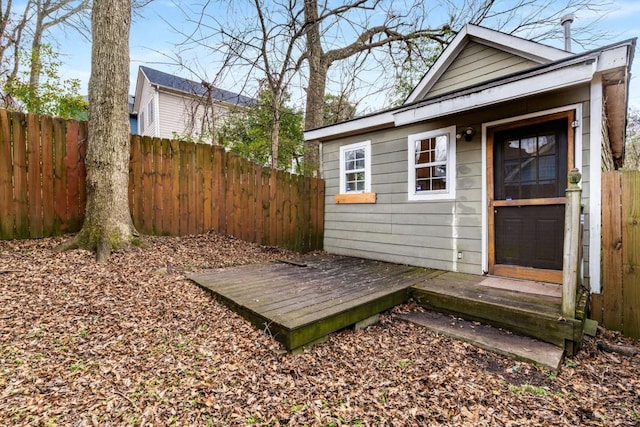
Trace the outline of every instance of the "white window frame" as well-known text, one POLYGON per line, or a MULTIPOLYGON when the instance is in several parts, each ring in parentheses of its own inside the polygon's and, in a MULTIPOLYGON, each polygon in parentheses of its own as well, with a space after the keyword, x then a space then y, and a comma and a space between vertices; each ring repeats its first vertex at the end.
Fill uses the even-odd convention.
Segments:
POLYGON ((138 120, 139 134, 143 134, 145 130, 145 122, 144 122, 146 117, 145 116, 144 111, 141 111, 138 117, 138 120))
POLYGON ((371 141, 369 140, 347 145, 340 147, 340 194, 346 194, 371 193, 371 141), (364 170, 365 178, 365 185, 364 191, 358 191, 354 190, 348 191, 346 189, 346 172, 345 166, 346 152, 363 148, 365 151, 365 166, 364 170))
POLYGON ((146 124, 150 125, 154 122, 155 118, 155 116, 154 99, 152 98, 147 104, 147 117, 148 123, 146 124))
POLYGON ((436 200, 450 200, 455 198, 456 188, 456 176, 455 172, 456 168, 456 126, 448 127, 410 135, 408 137, 408 200, 413 201, 436 200), (416 191, 415 184, 416 175, 415 142, 420 140, 432 138, 443 135, 447 136, 447 139, 446 186, 446 190, 434 190, 416 191))

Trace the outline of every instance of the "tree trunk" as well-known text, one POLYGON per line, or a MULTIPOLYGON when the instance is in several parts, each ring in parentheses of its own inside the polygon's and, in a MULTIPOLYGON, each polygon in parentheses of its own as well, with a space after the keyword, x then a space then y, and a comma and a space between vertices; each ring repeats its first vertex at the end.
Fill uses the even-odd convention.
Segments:
POLYGON ((87 178, 87 200, 84 225, 78 235, 61 249, 80 247, 96 251, 98 262, 106 261, 112 250, 128 244, 138 235, 133 225, 128 205, 128 190, 130 142, 128 114, 129 62, 129 37, 131 14, 131 0, 101 0, 93 3, 92 16, 92 64, 89 85, 89 131, 86 160, 87 178))
POLYGON ((43 30, 43 19, 42 12, 38 10, 31 48, 30 57, 29 85, 34 94, 37 94, 42 68, 42 59, 41 54, 43 30))
POLYGON ((277 170, 278 166, 278 160, 279 138, 281 120, 280 115, 279 103, 274 102, 272 105, 273 112, 272 118, 271 141, 271 167, 277 170))
MULTIPOLYGON (((317 0, 304 0, 304 12, 305 22, 309 24, 306 34, 307 60, 309 68, 309 80, 306 92, 305 123, 305 130, 316 128, 322 126, 323 120, 323 114, 324 98, 328 66, 326 63, 322 45, 318 20, 318 7, 317 0)), ((313 173, 319 171, 319 151, 317 142, 311 141, 305 141, 304 153, 305 165, 306 170, 313 173)))

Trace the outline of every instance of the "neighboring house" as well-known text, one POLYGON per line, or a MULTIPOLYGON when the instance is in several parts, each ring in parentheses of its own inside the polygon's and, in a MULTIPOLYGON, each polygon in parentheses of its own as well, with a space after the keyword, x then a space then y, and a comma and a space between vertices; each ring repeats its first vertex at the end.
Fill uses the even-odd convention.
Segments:
POLYGON ((133 112, 137 113, 138 134, 142 135, 165 138, 171 138, 175 135, 210 138, 218 120, 222 119, 226 113, 235 108, 245 108, 255 103, 254 99, 238 94, 146 67, 140 65, 137 79, 133 112))
POLYGON ((594 292, 600 292, 601 226, 601 171, 622 165, 630 69, 636 38, 583 53, 575 54, 474 25, 468 25, 459 32, 402 106, 337 124, 305 132, 305 140, 321 142, 322 173, 326 186, 324 249, 332 253, 460 272, 562 282, 565 192, 568 171, 575 167, 582 173, 582 199, 584 206, 583 281, 594 292))

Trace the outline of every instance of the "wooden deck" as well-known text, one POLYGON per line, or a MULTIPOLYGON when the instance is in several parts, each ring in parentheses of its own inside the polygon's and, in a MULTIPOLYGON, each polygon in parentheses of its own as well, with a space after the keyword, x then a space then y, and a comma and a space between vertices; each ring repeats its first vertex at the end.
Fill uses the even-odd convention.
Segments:
POLYGON ((301 258, 296 264, 281 262, 228 268, 190 275, 190 279, 214 293, 228 306, 248 319, 257 327, 268 331, 288 349, 295 349, 324 337, 330 333, 347 327, 404 302, 408 299, 408 288, 440 271, 347 257, 326 255, 318 257, 301 258))
MULTIPOLYGON (((352 325, 413 298, 426 308, 484 322, 548 342, 575 352, 582 340, 583 316, 577 320, 560 318, 560 300, 553 289, 547 291, 542 284, 529 282, 536 293, 518 291, 528 282, 516 282, 513 289, 502 289, 505 279, 488 278, 481 276, 441 271, 341 256, 323 255, 302 258, 293 263, 282 262, 234 267, 192 274, 189 278, 215 294, 232 309, 251 321, 257 327, 267 331, 289 350, 301 347, 324 337, 330 333, 352 325)), ((578 303, 584 313, 586 297, 578 303)))

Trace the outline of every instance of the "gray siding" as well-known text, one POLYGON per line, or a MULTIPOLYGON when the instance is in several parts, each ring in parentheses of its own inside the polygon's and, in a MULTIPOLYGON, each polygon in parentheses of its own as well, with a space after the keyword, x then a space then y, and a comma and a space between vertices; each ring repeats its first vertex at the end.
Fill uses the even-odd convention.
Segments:
POLYGON ((490 47, 474 42, 470 42, 452 63, 429 91, 425 97, 435 96, 460 89, 531 68, 539 64, 521 57, 490 47))
MULTIPOLYGON (((578 103, 583 105, 582 129, 583 133, 582 145, 584 203, 587 211, 585 216, 588 225, 589 97, 589 87, 584 87, 529 99, 401 128, 383 130, 324 143, 322 151, 323 173, 326 183, 325 234, 324 247, 328 252, 427 267, 478 274, 482 274, 482 176, 483 172, 481 138, 482 123, 578 103), (477 131, 472 142, 458 141, 456 149, 456 201, 408 201, 407 186, 407 135, 455 125, 458 131, 471 125, 477 131), (377 193, 377 204, 335 204, 334 197, 339 190, 339 146, 371 139, 372 167, 372 192, 377 193), (457 251, 463 252, 462 260, 457 259, 457 251)), ((588 235, 585 235, 585 254, 587 254, 588 235)))

